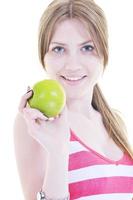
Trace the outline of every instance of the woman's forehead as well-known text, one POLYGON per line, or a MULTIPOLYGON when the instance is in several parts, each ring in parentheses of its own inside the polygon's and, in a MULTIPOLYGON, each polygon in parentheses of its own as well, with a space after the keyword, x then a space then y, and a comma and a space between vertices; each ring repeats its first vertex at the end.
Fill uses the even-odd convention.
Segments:
POLYGON ((51 42, 56 42, 56 40, 61 43, 61 41, 68 42, 69 40, 73 41, 78 40, 80 44, 81 43, 82 43, 86 41, 92 40, 91 33, 90 35, 89 31, 82 22, 76 19, 67 19, 65 20, 64 20, 56 24, 54 29, 51 42))

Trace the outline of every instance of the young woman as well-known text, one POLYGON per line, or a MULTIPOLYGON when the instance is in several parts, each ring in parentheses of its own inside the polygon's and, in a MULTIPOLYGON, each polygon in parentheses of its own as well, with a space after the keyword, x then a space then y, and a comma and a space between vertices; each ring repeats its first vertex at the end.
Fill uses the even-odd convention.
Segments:
POLYGON ((98 85, 98 82, 104 71, 108 61, 108 35, 106 21, 103 11, 93 0, 54 0, 44 12, 40 22, 39 37, 39 54, 42 65, 51 79, 55 79, 59 81, 65 89, 67 99, 65 108, 61 114, 55 118, 48 118, 39 111, 31 108, 27 105, 27 101, 33 94, 32 89, 23 95, 19 108, 19 113, 16 118, 14 128, 14 135, 16 158, 24 195, 26 200, 35 200, 38 193, 38 199, 46 199, 61 200, 65 199, 110 200, 131 200, 133 196, 133 153, 126 136, 126 130, 123 122, 119 115, 108 105, 98 85))

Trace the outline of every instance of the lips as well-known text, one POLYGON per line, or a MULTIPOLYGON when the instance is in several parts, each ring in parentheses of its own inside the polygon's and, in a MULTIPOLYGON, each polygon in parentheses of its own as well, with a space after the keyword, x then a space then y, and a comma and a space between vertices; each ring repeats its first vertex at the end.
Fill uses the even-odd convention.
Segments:
POLYGON ((85 75, 81 76, 80 77, 78 76, 73 76, 75 77, 71 76, 60 76, 66 80, 71 81, 77 81, 81 80, 87 76, 85 75))
POLYGON ((82 82, 87 76, 85 75, 80 76, 82 75, 79 76, 66 76, 62 75, 61 78, 67 83, 71 85, 74 85, 82 82))

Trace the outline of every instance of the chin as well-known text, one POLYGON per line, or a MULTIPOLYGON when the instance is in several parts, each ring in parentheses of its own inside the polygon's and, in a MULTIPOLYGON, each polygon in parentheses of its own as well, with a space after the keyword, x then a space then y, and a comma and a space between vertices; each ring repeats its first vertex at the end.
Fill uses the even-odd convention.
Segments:
POLYGON ((81 99, 86 95, 82 93, 84 92, 78 91, 74 90, 76 91, 66 91, 66 95, 68 99, 81 99))

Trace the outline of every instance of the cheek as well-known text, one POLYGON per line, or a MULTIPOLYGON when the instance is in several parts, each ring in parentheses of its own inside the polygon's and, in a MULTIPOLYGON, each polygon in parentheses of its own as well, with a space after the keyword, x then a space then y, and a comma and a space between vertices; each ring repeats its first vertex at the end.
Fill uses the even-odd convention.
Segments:
POLYGON ((91 83, 92 81, 92 85, 95 85, 99 80, 102 75, 103 71, 103 64, 99 59, 97 60, 98 59, 95 59, 91 60, 88 64, 88 76, 91 83))
POLYGON ((62 69, 63 65, 64 67, 65 59, 64 58, 60 58, 56 56, 50 55, 46 55, 44 61, 46 69, 46 70, 52 72, 50 71, 55 71, 56 72, 62 69))
POLYGON ((53 65, 54 60, 52 58, 49 54, 46 54, 44 58, 44 62, 46 69, 53 65))
POLYGON ((102 70, 103 72, 103 63, 102 59, 96 57, 92 57, 92 58, 88 60, 88 66, 87 64, 88 67, 87 68, 89 73, 94 74, 99 74, 102 70))

